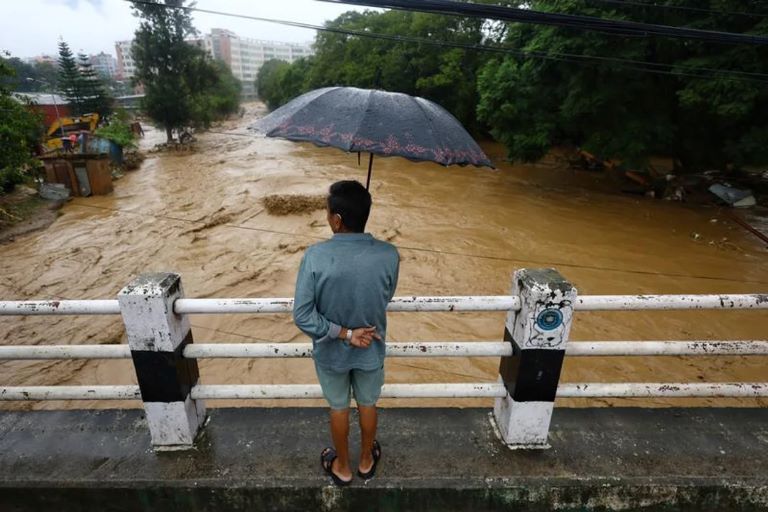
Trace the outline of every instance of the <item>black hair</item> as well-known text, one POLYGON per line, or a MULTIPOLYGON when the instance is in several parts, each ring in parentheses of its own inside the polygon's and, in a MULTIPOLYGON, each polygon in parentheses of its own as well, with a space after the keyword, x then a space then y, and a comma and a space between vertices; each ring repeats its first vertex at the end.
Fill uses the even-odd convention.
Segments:
POLYGON ((345 180, 336 182, 330 186, 328 198, 327 197, 328 208, 331 214, 339 214, 345 227, 354 232, 360 233, 364 232, 365 228, 370 212, 372 202, 370 194, 360 182, 352 180, 345 180))

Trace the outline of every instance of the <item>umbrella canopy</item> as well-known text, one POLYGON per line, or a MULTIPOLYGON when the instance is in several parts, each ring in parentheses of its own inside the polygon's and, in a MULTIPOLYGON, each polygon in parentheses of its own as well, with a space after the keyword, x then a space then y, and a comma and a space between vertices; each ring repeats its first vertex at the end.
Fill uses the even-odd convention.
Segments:
POLYGON ((456 118, 439 105, 426 99, 399 93, 348 87, 330 87, 311 91, 291 101, 249 127, 270 136, 296 141, 311 142, 319 146, 331 146, 350 152, 367 152, 371 154, 369 165, 369 180, 373 155, 398 156, 415 161, 430 161, 445 165, 469 165, 493 167, 489 159, 456 118))

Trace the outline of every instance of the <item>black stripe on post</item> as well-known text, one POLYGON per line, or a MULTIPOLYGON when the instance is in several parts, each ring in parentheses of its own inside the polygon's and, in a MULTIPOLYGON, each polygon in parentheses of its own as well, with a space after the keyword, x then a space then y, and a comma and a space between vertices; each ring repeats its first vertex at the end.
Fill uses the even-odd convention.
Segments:
POLYGON ((510 397, 517 402, 529 402, 533 401, 548 402, 554 402, 556 394, 565 353, 565 350, 539 349, 521 349, 513 339, 508 329, 505 327, 504 340, 511 343, 513 350, 512 356, 501 358, 499 372, 510 397))
POLYGON ((192 342, 192 334, 191 329, 180 345, 172 352, 161 352, 137 350, 131 351, 143 402, 162 402, 166 403, 186 400, 192 387, 198 382, 199 376, 197 361, 193 359, 187 359, 183 357, 183 351, 185 346, 192 342))

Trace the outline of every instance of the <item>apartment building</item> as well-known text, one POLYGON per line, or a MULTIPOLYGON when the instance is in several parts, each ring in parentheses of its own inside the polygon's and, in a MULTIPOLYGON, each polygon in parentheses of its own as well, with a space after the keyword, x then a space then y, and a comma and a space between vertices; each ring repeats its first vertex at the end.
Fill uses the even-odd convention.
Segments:
MULTIPOLYGON (((278 59, 291 63, 300 58, 309 56, 313 54, 313 50, 310 44, 286 43, 267 41, 240 37, 233 32, 225 29, 212 29, 211 33, 198 38, 189 38, 189 43, 199 46, 215 59, 222 61, 230 68, 233 74, 242 84, 242 94, 245 99, 256 99, 255 81, 259 70, 264 63, 272 59, 278 59)), ((131 47, 132 41, 116 41, 117 63, 116 79, 121 80, 131 79, 135 72, 135 63, 131 54, 131 47)))
POLYGON ((42 54, 37 56, 25 58, 24 61, 29 64, 49 64, 54 66, 58 66, 58 56, 54 56, 46 54, 42 54))
POLYGON ((104 77, 113 78, 117 75, 117 60, 111 55, 104 52, 90 56, 90 61, 95 71, 104 77))
POLYGON ((256 98, 255 81, 259 70, 264 63, 272 59, 278 59, 291 63, 300 58, 312 55, 313 51, 309 44, 289 43, 274 42, 240 37, 233 32, 225 29, 212 29, 211 33, 204 37, 204 47, 209 54, 227 64, 236 78, 241 81, 243 97, 249 99, 256 98))
POLYGON ((115 43, 117 65, 115 77, 119 80, 127 80, 133 77, 136 71, 135 62, 132 55, 131 48, 133 43, 132 39, 127 41, 119 41, 115 43))

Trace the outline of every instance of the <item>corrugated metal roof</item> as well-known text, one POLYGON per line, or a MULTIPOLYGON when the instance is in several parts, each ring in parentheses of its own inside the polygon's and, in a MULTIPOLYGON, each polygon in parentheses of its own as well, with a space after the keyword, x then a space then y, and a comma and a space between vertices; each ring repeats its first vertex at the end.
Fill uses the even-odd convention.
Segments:
POLYGON ((68 103, 65 98, 57 94, 33 92, 14 92, 13 95, 19 99, 24 99, 29 100, 39 105, 64 105, 68 103))

